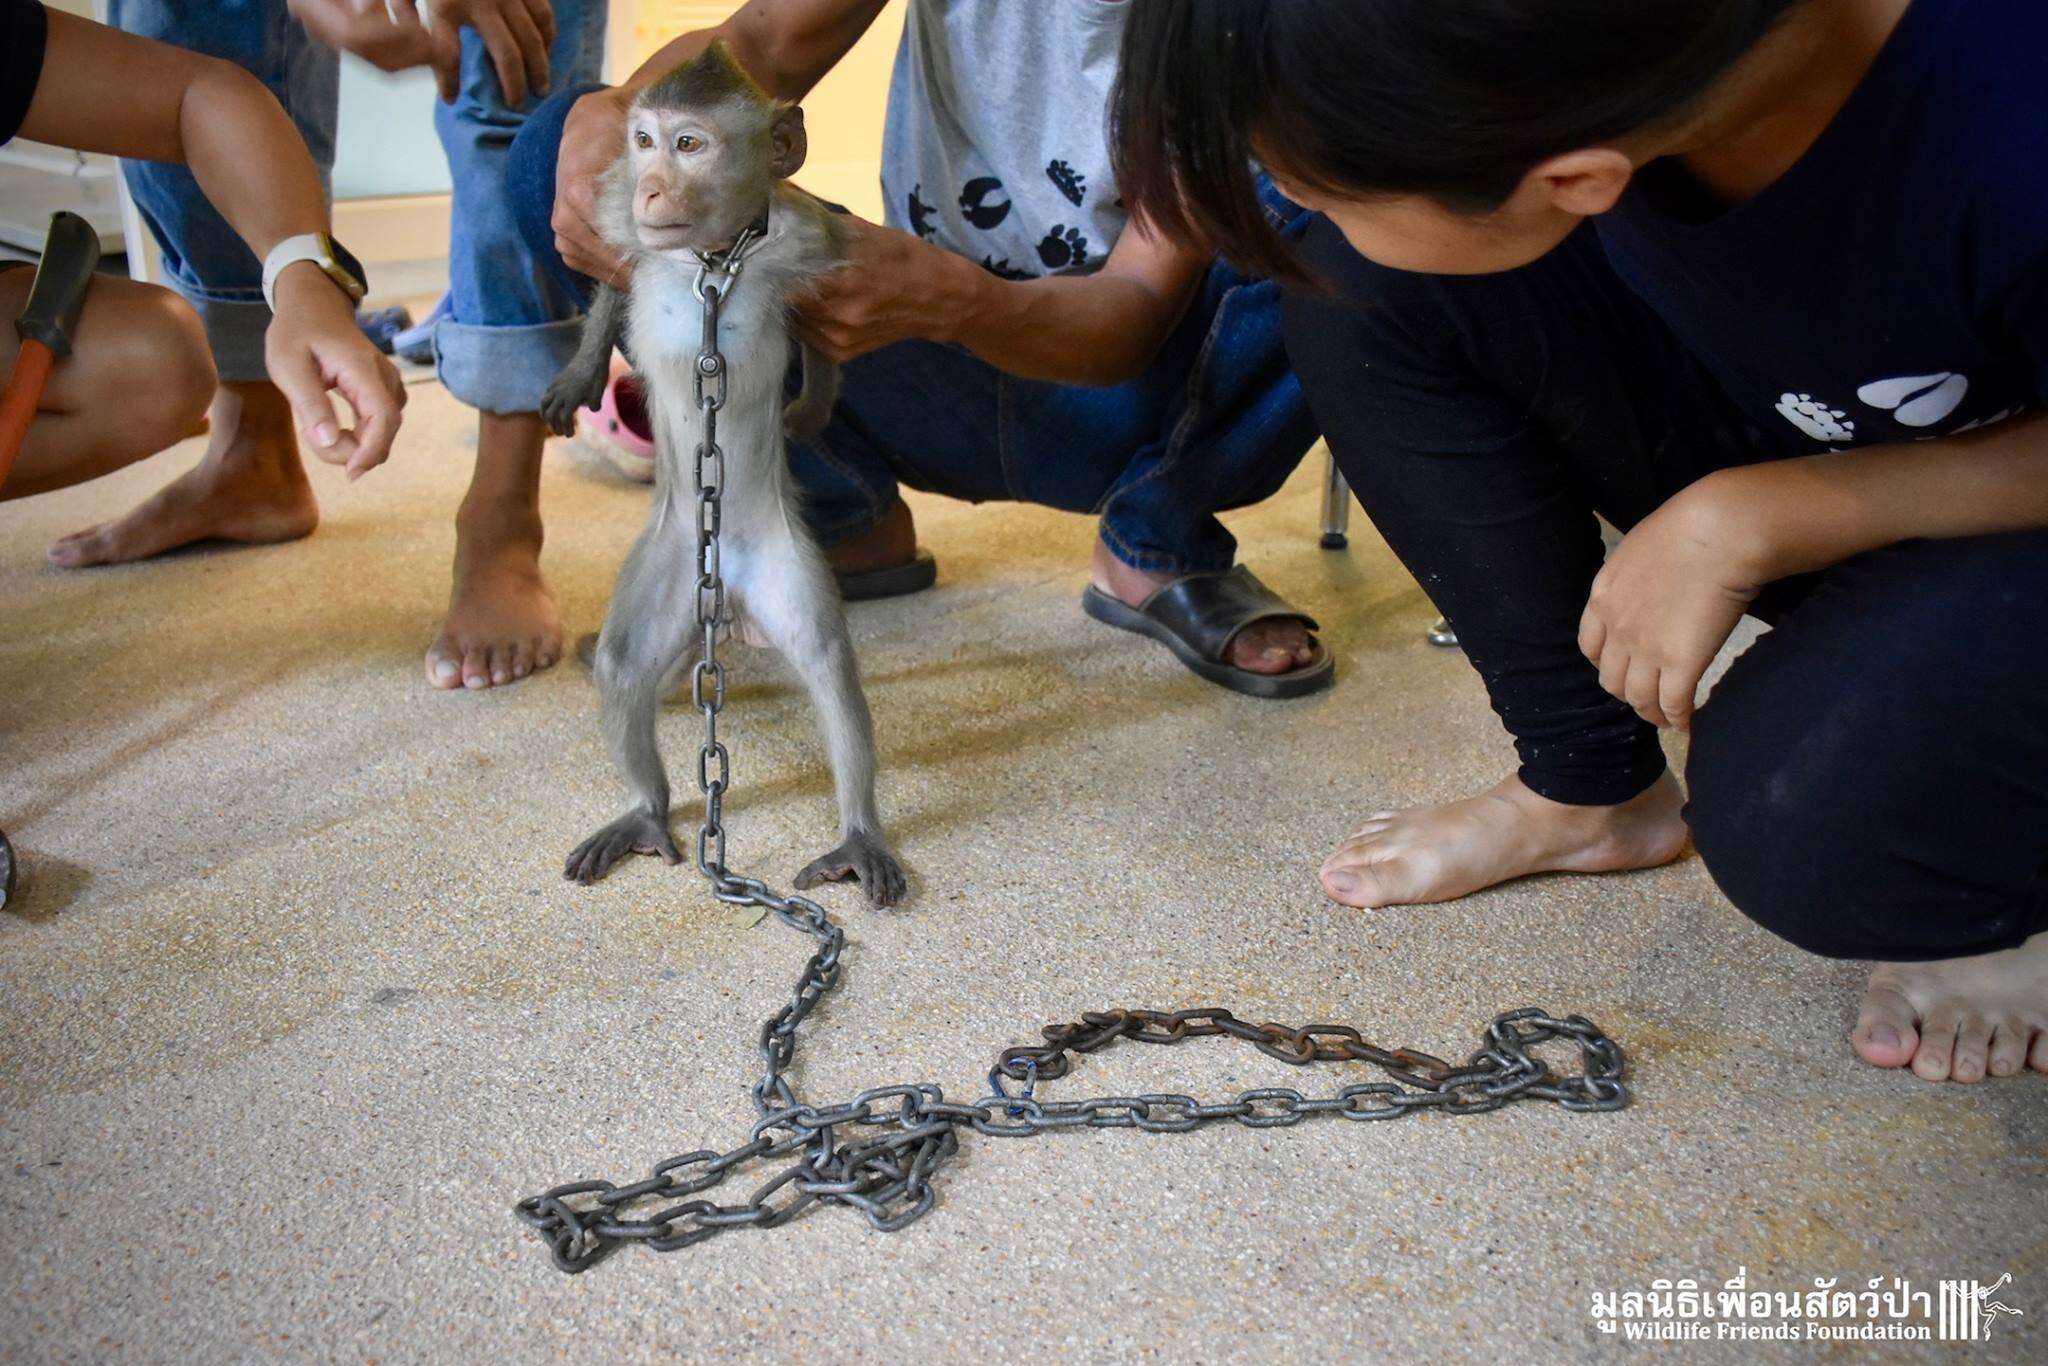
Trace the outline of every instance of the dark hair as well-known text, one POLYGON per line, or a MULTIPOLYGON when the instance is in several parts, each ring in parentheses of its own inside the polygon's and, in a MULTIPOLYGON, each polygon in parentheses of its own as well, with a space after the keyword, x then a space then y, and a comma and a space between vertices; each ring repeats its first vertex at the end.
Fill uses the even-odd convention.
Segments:
POLYGON ((1464 213, 1497 209, 1531 168, 1551 156, 1677 120, 1802 0, 1130 0, 1120 68, 1110 108, 1117 186, 1134 213, 1157 229, 1224 251, 1245 267, 1285 278, 1301 274, 1257 204, 1252 163, 1261 158, 1303 186, 1349 196, 1422 194, 1464 213))

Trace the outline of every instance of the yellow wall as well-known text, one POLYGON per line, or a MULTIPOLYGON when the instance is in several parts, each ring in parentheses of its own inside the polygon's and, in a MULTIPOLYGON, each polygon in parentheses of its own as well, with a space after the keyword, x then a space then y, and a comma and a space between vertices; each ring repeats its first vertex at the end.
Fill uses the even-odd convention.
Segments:
MULTIPOLYGON (((806 169, 798 178, 804 187, 870 218, 880 218, 879 150, 889 76, 903 23, 904 0, 889 0, 888 6, 856 48, 804 102, 811 154, 806 169)), ((635 52, 640 61, 678 34, 719 24, 740 6, 732 0, 638 0, 634 7, 635 52)))

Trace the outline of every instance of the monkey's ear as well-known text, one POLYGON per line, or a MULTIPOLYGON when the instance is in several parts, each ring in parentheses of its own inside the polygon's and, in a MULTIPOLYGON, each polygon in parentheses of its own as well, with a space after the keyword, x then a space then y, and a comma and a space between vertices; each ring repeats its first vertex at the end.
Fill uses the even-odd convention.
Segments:
POLYGON ((771 157, 770 174, 774 179, 786 179, 796 174, 806 161, 808 146, 804 116, 800 105, 790 104, 778 106, 770 132, 771 157))

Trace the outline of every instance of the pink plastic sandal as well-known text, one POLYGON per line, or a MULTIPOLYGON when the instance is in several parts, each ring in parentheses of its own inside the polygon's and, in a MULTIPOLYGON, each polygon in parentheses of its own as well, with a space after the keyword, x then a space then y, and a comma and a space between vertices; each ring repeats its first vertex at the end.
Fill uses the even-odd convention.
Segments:
POLYGON ((643 483, 653 483, 655 449, 644 394, 625 362, 616 360, 600 406, 581 410, 583 429, 594 436, 599 453, 625 477, 643 483))

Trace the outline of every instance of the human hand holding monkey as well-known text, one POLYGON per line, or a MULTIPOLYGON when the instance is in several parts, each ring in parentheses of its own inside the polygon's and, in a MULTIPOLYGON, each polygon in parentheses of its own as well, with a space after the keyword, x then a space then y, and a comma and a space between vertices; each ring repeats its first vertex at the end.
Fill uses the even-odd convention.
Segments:
POLYGON ((848 215, 841 218, 850 235, 846 264, 822 277, 793 304, 797 336, 833 361, 842 363, 905 339, 954 341, 958 319, 973 308, 982 272, 965 258, 933 246, 916 236, 848 215))
POLYGON ((623 287, 630 279, 630 261, 598 228, 598 194, 607 173, 619 159, 634 91, 622 87, 598 90, 576 99, 566 119, 558 157, 556 197, 551 222, 557 251, 570 269, 598 281, 623 287))

